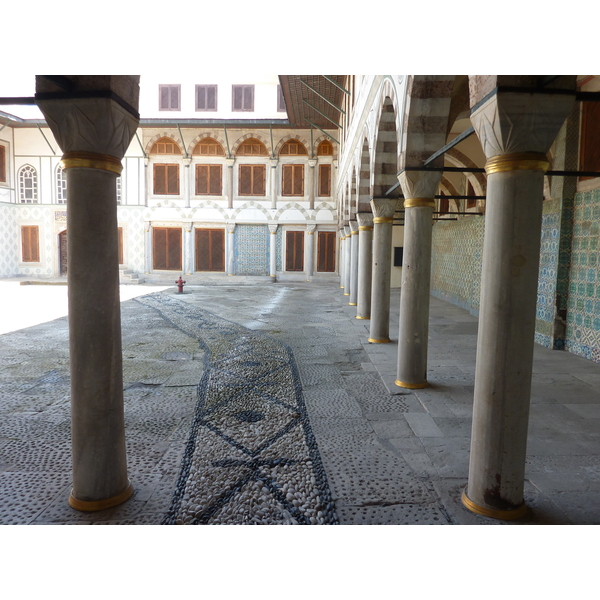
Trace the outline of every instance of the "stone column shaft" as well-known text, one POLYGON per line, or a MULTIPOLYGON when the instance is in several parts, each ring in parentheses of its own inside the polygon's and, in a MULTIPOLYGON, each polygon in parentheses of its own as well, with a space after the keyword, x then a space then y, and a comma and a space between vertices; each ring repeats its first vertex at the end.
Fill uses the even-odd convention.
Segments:
POLYGON ((314 211, 315 195, 315 168, 317 161, 313 159, 309 159, 308 164, 307 186, 308 194, 309 209, 314 211))
POLYGON ((349 305, 353 306, 357 306, 358 278, 358 260, 359 246, 358 225, 356 221, 351 221, 350 224, 351 229, 350 248, 350 290, 349 305))
POLYGON ((410 171, 407 177, 401 177, 405 198, 404 204, 405 210, 404 245, 399 321, 398 354, 396 385, 404 388, 415 389, 427 387, 427 364, 432 235, 434 198, 441 177, 440 173, 430 173, 423 175, 410 171), (419 192, 419 197, 412 196, 419 192))
POLYGON ((370 336, 368 341, 372 343, 390 343, 389 328, 391 274, 391 253, 393 218, 398 203, 398 199, 373 198, 371 202, 374 218, 372 283, 371 300, 370 336))
POLYGON ((270 252, 269 256, 270 260, 270 276, 274 281, 277 275, 276 268, 277 263, 276 259, 277 247, 277 231, 278 225, 276 224, 273 225, 269 224, 270 238, 270 252))
POLYGON ((194 271, 195 264, 194 247, 194 230, 190 223, 189 225, 184 225, 183 238, 183 268, 184 274, 192 274, 194 271))
POLYGON ((358 232, 359 245, 358 264, 357 308, 357 319, 369 319, 371 308, 372 261, 373 225, 373 216, 369 213, 358 213, 357 218, 359 227, 358 232))
POLYGON ((345 236, 344 259, 344 281, 343 285, 344 289, 344 296, 350 296, 350 284, 351 262, 351 229, 349 225, 344 227, 345 236))
POLYGON ((541 229, 544 173, 548 167, 546 154, 574 103, 574 94, 521 94, 514 92, 498 92, 470 115, 486 155, 487 189, 486 212, 472 430, 468 486, 463 496, 463 504, 473 512, 497 519, 516 519, 527 513, 523 495, 530 394, 532 372, 541 229))
POLYGON ((233 276, 235 269, 234 259, 235 233, 235 223, 226 223, 226 267, 228 276, 233 276))
POLYGON ((308 225, 307 228, 305 238, 305 260, 304 264, 307 280, 308 282, 313 275, 314 247, 314 233, 317 225, 308 225))
POLYGON ((233 196, 234 198, 233 189, 233 171, 235 159, 226 159, 226 195, 228 207, 229 209, 233 208, 233 196))
POLYGON ((346 242, 344 229, 342 228, 339 233, 340 233, 339 242, 339 264, 340 284, 340 288, 344 290, 344 272, 345 260, 346 242))

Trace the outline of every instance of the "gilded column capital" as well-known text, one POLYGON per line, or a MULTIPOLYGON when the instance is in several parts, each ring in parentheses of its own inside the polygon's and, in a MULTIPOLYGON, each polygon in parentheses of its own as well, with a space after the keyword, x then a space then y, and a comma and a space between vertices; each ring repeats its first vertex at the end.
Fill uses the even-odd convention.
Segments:
POLYGON ((310 168, 314 168, 316 166, 317 162, 317 160, 315 159, 309 159, 308 162, 308 164, 310 168))
POLYGON ((228 168, 233 168, 233 167, 235 163, 235 158, 226 158, 225 161, 228 168))
POLYGON ((271 168, 276 168, 278 164, 279 160, 275 158, 276 159, 269 159, 269 161, 271 168))
POLYGON ((499 91, 472 112, 471 121, 487 159, 502 155, 528 153, 547 154, 562 125, 572 109, 575 102, 575 93, 532 93, 499 91))
POLYGON ((349 224, 351 231, 351 235, 357 233, 358 231, 358 222, 356 221, 350 221, 349 224))
POLYGON ((374 218, 393 218, 394 214, 398 209, 399 203, 398 199, 378 198, 373 198, 370 202, 372 209, 374 218))
POLYGON ((343 228, 345 237, 349 237, 350 236, 352 231, 350 226, 348 225, 343 228))
POLYGON ((235 230, 236 224, 236 223, 227 222, 226 224, 226 228, 228 233, 233 234, 235 230))
POLYGON ((421 171, 402 171, 398 177, 405 199, 418 198, 429 198, 433 199, 438 189, 442 176, 442 172, 436 171, 431 171, 427 172, 421 171))
POLYGON ((275 235, 277 232, 278 228, 278 224, 274 223, 269 223, 268 226, 270 233, 271 234, 275 235))
POLYGON ((364 227, 369 228, 373 228, 373 213, 357 213, 357 220, 360 231, 364 227))

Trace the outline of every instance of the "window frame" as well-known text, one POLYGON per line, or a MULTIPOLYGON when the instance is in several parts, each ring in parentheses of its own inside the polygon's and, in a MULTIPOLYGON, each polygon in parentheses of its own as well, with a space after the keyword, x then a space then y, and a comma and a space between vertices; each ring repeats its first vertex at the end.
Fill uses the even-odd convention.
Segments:
POLYGON ((304 190, 305 173, 304 164, 293 163, 282 164, 282 174, 281 183, 282 187, 281 191, 281 195, 287 197, 302 197, 305 195, 304 190), (302 173, 301 182, 301 189, 299 193, 296 189, 296 177, 295 173, 298 168, 300 168, 302 173), (288 194, 285 190, 286 174, 290 172, 292 174, 287 176, 291 178, 291 185, 292 191, 288 194))
POLYGON ((232 112, 254 112, 255 108, 255 84, 233 84, 232 87, 232 101, 231 108, 232 112), (236 90, 242 89, 241 108, 236 108, 235 101, 236 90), (242 108, 245 104, 245 98, 247 89, 251 91, 251 108, 242 108))
POLYGON ((4 184, 8 184, 8 180, 7 155, 8 155, 7 148, 4 144, 0 144, 0 183, 4 184))
POLYGON ((218 84, 195 84, 195 108, 196 112, 218 112, 218 84), (214 108, 199 108, 198 96, 198 92, 200 88, 205 88, 205 101, 206 101, 208 89, 214 89, 214 108))
POLYGON ((181 111, 181 84, 159 84, 159 96, 158 101, 159 111, 181 111), (169 108, 162 108, 162 89, 169 89, 169 108), (171 106, 172 100, 171 90, 176 88, 178 91, 178 105, 176 109, 171 106))
POLYGON ((38 179, 37 170, 31 164, 26 164, 21 166, 18 173, 19 189, 19 203, 24 204, 35 204, 39 203, 38 194, 38 179), (23 174, 26 168, 32 172, 31 181, 32 179, 32 196, 30 201, 24 197, 25 190, 31 189, 23 186, 23 174))
POLYGON ((67 179, 65 171, 59 163, 55 170, 55 180, 56 204, 67 204, 67 179))
POLYGON ((179 164, 180 163, 172 162, 170 163, 153 163, 152 178, 153 176, 152 185, 152 191, 154 196, 181 196, 181 182, 179 164), (157 171, 157 167, 165 167, 165 192, 163 193, 157 191, 157 179, 156 175, 157 171), (168 168, 170 167, 176 167, 177 171, 177 191, 169 191, 169 185, 168 168))
POLYGON ((39 225, 21 225, 20 231, 21 239, 21 263, 31 263, 38 264, 41 262, 40 258, 39 229, 39 225), (31 233, 27 233, 28 251, 27 257, 24 251, 25 249, 25 229, 29 232, 35 230, 36 241, 35 252, 31 252, 32 248, 31 237, 31 233))
POLYGON ((213 228, 215 227, 205 228, 195 228, 194 241, 194 272, 202 272, 207 273, 211 272, 224 273, 226 269, 225 247, 226 243, 226 233, 224 228, 213 228), (206 234, 208 238, 208 258, 209 268, 205 270, 199 269, 199 239, 202 234, 206 234), (220 255, 217 260, 213 255, 214 250, 215 252, 213 237, 218 235, 221 244, 220 255), (212 268, 216 262, 220 263, 221 268, 212 268))
POLYGON ((152 271, 166 271, 181 272, 183 265, 183 239, 182 228, 180 227, 152 226, 152 271), (157 267, 157 254, 156 249, 158 233, 164 230, 165 232, 165 268, 157 267), (169 239, 171 233, 174 238, 177 238, 179 245, 177 259, 177 266, 173 269, 169 259, 172 258, 169 251, 169 239))
POLYGON ((267 186, 266 173, 267 173, 266 164, 239 164, 237 186, 238 196, 266 197, 267 186), (260 168, 263 175, 263 193, 246 193, 241 191, 242 173, 242 169, 251 167, 251 177, 250 186, 251 190, 254 190, 254 169, 260 168))
POLYGON ((195 163, 195 196, 223 196, 223 171, 222 164, 218 163, 195 163), (205 167, 208 169, 207 184, 207 190, 209 191, 203 192, 199 191, 199 167, 205 167), (219 192, 211 192, 211 184, 212 180, 211 171, 214 168, 218 168, 219 172, 217 179, 219 183, 219 192))
POLYGON ((331 163, 319 163, 318 166, 318 178, 317 193, 317 197, 331 197, 332 183, 332 167, 331 163), (323 168, 325 167, 328 172, 327 191, 330 193, 326 194, 322 194, 322 176, 323 168))

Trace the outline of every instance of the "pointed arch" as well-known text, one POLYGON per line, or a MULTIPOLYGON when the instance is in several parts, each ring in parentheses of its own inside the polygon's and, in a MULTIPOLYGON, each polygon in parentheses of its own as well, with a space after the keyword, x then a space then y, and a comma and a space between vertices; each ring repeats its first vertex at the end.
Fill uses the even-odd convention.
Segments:
POLYGON ((252 139, 256 140, 264 147, 266 151, 266 155, 262 156, 269 156, 268 148, 270 143, 265 139, 263 135, 259 133, 253 132, 254 133, 249 133, 242 136, 237 140, 235 142, 231 148, 231 152, 232 156, 238 156, 240 147, 245 143, 252 139))
POLYGON ((397 116, 392 98, 387 96, 383 99, 377 128, 373 172, 373 181, 371 189, 371 197, 378 197, 399 198, 401 190, 399 186, 395 189, 393 194, 386 196, 386 192, 393 186, 398 183, 398 153, 397 116))
POLYGON ((179 143, 175 141, 172 137, 168 136, 163 136, 155 141, 150 148, 149 154, 170 155, 181 155, 182 151, 179 143))
POLYGON ((190 154, 193 156, 207 156, 224 157, 226 154, 223 144, 213 137, 211 134, 207 133, 196 137, 194 141, 190 145, 190 154))
POLYGON ((279 140, 274 149, 274 156, 280 156, 282 149, 290 142, 296 141, 300 143, 303 147, 306 153, 307 154, 300 154, 300 156, 309 156, 310 142, 303 137, 302 136, 289 134, 285 136, 279 140))

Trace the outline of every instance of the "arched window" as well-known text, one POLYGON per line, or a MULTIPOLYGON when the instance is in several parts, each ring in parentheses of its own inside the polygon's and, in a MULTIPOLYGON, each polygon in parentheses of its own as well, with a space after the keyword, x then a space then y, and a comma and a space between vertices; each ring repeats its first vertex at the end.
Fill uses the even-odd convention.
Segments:
POLYGON ((65 204, 67 201, 67 180, 66 175, 60 165, 58 165, 56 171, 56 191, 57 189, 56 199, 58 204, 65 204))
POLYGON ((224 150, 220 143, 212 138, 208 137, 204 138, 197 143, 192 153, 193 155, 210 156, 225 156, 224 150))
POLYGON ((19 172, 20 196, 20 203, 38 203, 38 186, 37 173, 34 167, 30 165, 24 165, 19 172))
POLYGON ((239 147, 236 153, 237 156, 268 156, 268 152, 266 146, 260 141, 254 138, 249 138, 242 143, 239 147))
POLYGON ((333 147, 332 143, 326 140, 323 140, 319 145, 317 151, 317 155, 320 156, 333 156, 333 147))
POLYGON ((175 155, 181 155, 181 151, 178 144, 174 141, 168 137, 164 137, 155 142, 155 143, 150 151, 150 154, 175 155))
POLYGON ((300 141, 293 139, 286 142, 282 147, 279 154, 282 156, 290 156, 307 155, 307 151, 304 145, 300 141))

